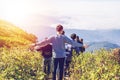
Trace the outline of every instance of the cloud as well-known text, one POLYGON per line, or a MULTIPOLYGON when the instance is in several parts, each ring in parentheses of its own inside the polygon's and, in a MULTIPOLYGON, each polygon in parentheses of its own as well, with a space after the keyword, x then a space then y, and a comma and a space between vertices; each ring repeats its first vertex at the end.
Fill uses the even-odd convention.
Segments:
MULTIPOLYGON (((119 17, 120 11, 120 2, 115 2, 116 1, 112 2, 83 2, 75 3, 77 2, 69 3, 68 2, 67 7, 64 7, 64 9, 59 7, 61 9, 57 11, 59 12, 58 16, 60 18, 58 18, 66 28, 70 28, 83 29, 120 29, 120 25, 119 20, 120 22, 120 15, 119 17), (70 6, 71 4, 71 8, 70 6)), ((67 4, 65 4, 62 6, 66 5, 67 4)))
POLYGON ((3 15, 7 15, 10 20, 14 23, 27 30, 28 29, 34 26, 40 26, 36 28, 47 26, 57 27, 56 26, 57 24, 61 24, 67 28, 86 29, 111 29, 113 28, 120 29, 120 25, 119 20, 120 22, 120 15, 119 17, 120 11, 120 1, 116 0, 78 0, 58 0, 60 1, 54 0, 50 0, 52 1, 46 0, 22 0, 18 1, 14 0, 2 0, 2 2, 0 4, 0 8, 1 14, 0 12, 0 17, 4 18, 3 15), (16 4, 14 5, 11 4, 16 4), (19 12, 19 16, 18 14, 19 12))

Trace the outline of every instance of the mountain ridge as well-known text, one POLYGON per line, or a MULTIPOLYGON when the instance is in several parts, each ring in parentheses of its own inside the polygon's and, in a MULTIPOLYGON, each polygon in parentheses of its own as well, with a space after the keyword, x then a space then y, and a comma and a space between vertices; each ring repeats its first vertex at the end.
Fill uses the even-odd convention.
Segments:
POLYGON ((37 37, 35 35, 31 34, 30 34, 26 32, 20 28, 6 21, 0 20, 0 47, 6 46, 7 47, 16 46, 21 45, 25 45, 36 41, 37 37))
POLYGON ((97 50, 104 49, 108 50, 116 48, 120 48, 120 46, 116 44, 108 42, 109 41, 104 41, 100 42, 92 42, 86 43, 90 46, 86 49, 86 52, 93 52, 97 50))

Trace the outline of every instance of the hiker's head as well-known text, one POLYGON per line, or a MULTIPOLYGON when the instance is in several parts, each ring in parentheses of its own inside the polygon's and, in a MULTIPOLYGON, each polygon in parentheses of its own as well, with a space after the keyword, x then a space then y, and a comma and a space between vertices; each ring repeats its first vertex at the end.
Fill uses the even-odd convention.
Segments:
POLYGON ((70 38, 71 37, 74 41, 76 38, 76 34, 75 33, 71 34, 70 38))
POLYGON ((62 35, 65 35, 65 31, 64 32, 63 30, 62 35))
POLYGON ((76 36, 76 39, 79 40, 79 36, 76 36))
POLYGON ((83 38, 81 38, 80 41, 83 42, 83 38))
POLYGON ((57 25, 56 30, 59 34, 62 34, 63 32, 63 26, 61 25, 57 25))
POLYGON ((49 37, 45 37, 45 40, 49 39, 47 38, 49 37))
POLYGON ((79 36, 76 36, 76 39, 74 40, 79 41, 79 36))

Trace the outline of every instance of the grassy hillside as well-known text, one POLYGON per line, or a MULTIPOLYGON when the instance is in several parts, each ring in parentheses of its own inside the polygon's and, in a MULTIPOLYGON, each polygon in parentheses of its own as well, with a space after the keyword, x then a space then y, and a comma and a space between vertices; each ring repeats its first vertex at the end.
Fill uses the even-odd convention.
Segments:
POLYGON ((0 21, 0 47, 6 46, 7 47, 15 46, 20 45, 24 45, 28 44, 32 42, 35 42, 37 38, 35 35, 31 34, 29 34, 18 27, 8 22, 1 20, 0 21))

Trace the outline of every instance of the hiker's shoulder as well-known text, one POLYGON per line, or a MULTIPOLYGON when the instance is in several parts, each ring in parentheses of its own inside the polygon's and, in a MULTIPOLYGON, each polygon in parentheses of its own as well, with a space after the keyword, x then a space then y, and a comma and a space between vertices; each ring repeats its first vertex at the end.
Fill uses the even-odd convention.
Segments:
POLYGON ((61 36, 66 40, 70 40, 68 39, 70 38, 65 35, 61 36))
POLYGON ((47 38, 50 40, 51 40, 55 38, 56 36, 57 35, 52 35, 47 38))

